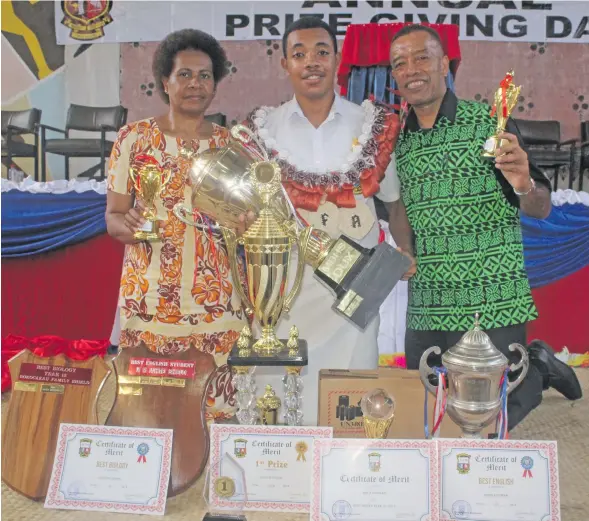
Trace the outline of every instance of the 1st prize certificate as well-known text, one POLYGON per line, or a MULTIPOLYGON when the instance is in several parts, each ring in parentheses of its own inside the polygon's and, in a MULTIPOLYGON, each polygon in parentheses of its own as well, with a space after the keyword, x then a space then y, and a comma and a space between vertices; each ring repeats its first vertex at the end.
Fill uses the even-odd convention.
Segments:
POLYGON ((219 510, 253 510, 277 512, 309 512, 311 471, 312 465, 311 456, 314 440, 322 438, 332 438, 332 427, 290 427, 211 424, 210 480, 209 498, 211 508, 219 510))
POLYGON ((439 440, 441 518, 462 521, 550 521, 560 519, 557 449, 555 441, 464 440, 439 440))
POLYGON ((355 520, 360 521, 439 521, 437 448, 435 441, 416 440, 334 439, 332 440, 316 440, 313 452, 313 472, 311 502, 311 521, 355 520))
POLYGON ((61 424, 58 439, 52 473, 45 503, 45 508, 50 508, 164 515, 170 471, 173 432, 167 429, 150 429, 87 425, 61 424))

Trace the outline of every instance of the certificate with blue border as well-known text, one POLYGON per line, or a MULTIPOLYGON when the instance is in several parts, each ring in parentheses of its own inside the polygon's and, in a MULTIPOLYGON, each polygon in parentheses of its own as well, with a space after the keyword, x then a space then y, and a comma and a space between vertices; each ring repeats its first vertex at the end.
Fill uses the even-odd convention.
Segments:
POLYGON ((45 507, 49 508, 163 515, 165 510, 171 462, 173 431, 168 429, 129 428, 89 425, 61 424, 45 507))
POLYGON ((438 440, 440 472, 441 519, 461 521, 560 521, 560 504, 558 470, 557 445, 555 441, 463 440, 438 440))
POLYGON ((435 441, 422 440, 323 439, 315 441, 313 449, 313 465, 311 503, 311 521, 355 520, 360 521, 438 521, 439 515, 437 447, 435 441))

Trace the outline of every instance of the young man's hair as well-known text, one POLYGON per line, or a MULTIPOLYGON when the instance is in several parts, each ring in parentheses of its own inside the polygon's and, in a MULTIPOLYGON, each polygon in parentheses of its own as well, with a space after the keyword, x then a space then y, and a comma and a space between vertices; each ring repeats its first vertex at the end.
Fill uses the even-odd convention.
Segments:
POLYGON ((284 57, 287 58, 287 41, 290 34, 294 31, 308 29, 324 29, 330 35, 333 45, 335 54, 338 50, 336 34, 334 30, 324 21, 314 16, 305 16, 292 23, 286 30, 283 36, 282 44, 284 57))
POLYGON ((391 45, 400 38, 413 33, 418 32, 425 32, 431 36, 438 44, 443 52, 445 52, 441 39, 437 31, 432 28, 431 27, 419 24, 411 24, 400 29, 394 36, 391 41, 391 45))

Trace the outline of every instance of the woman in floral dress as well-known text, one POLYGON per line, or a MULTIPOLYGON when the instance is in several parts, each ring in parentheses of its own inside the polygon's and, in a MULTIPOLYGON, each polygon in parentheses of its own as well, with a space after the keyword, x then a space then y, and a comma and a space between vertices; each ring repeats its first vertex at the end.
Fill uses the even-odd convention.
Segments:
POLYGON ((109 235, 126 244, 119 300, 121 311, 121 329, 120 348, 133 348, 142 345, 157 353, 170 356, 190 348, 195 348, 213 355, 219 369, 207 396, 207 418, 224 418, 233 414, 233 402, 227 356, 245 321, 230 272, 225 244, 205 226, 198 228, 188 226, 175 217, 172 210, 177 203, 190 200, 191 192, 187 175, 192 155, 208 149, 226 146, 229 135, 226 129, 206 120, 204 116, 215 95, 218 82, 225 76, 226 55, 219 43, 208 34, 194 30, 183 30, 171 34, 161 42, 154 56, 153 70, 159 91, 170 108, 167 114, 131 123, 120 130, 110 158, 106 218, 109 235), (128 170, 138 166, 146 154, 156 159, 164 171, 169 171, 171 176, 156 202, 157 213, 162 220, 158 222, 159 241, 136 241, 134 234, 144 223, 142 202, 135 199, 135 192, 128 170))

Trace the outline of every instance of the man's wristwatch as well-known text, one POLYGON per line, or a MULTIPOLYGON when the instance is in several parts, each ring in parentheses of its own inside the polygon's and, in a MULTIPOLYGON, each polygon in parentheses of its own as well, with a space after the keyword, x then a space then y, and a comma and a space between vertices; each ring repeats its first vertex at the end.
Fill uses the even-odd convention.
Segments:
POLYGON ((518 192, 514 187, 514 193, 518 196, 523 196, 527 195, 534 190, 535 190, 536 186, 534 179, 530 177, 530 188, 525 192, 518 192))

